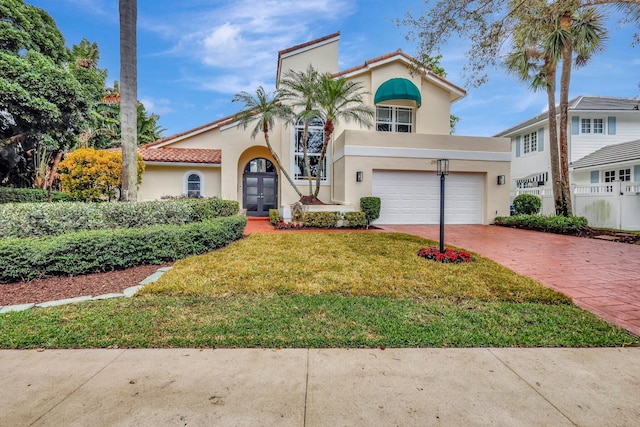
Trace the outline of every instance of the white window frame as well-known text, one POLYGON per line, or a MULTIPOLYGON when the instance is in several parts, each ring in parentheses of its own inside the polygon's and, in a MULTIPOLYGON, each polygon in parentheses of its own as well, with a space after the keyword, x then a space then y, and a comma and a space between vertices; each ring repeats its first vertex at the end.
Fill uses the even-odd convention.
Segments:
POLYGON ((600 118, 580 118, 580 134, 591 135, 604 135, 606 130, 605 126, 606 126, 604 118, 600 118))
MULTIPOLYGON (((297 143, 298 130, 303 131, 304 127, 304 123, 300 120, 296 125, 292 126, 291 141, 291 161, 290 165, 294 181, 297 184, 308 184, 307 179, 300 179, 297 172, 298 158, 303 159, 304 154, 303 151, 296 151, 297 143)), ((321 184, 326 184, 330 183, 330 168, 331 162, 328 161, 331 155, 331 144, 329 144, 325 155, 323 171, 323 176, 321 179, 321 184)), ((309 131, 320 132, 324 140, 324 126, 317 125, 313 126, 309 125, 309 131)), ((310 153, 309 150, 307 154, 311 157, 319 157, 321 153, 310 153)))
POLYGON ((196 174, 200 179, 200 197, 204 197, 205 191, 205 179, 204 175, 201 171, 195 170, 191 170, 186 172, 183 176, 183 194, 187 196, 189 195, 189 176, 196 174))
POLYGON ((537 131, 532 132, 524 134, 522 138, 522 145, 523 143, 522 150, 523 154, 528 154, 537 152, 538 146, 537 135, 537 131))
POLYGON ((626 168, 624 169, 620 169, 618 172, 618 179, 621 181, 631 181, 631 168, 626 168))
POLYGON ((400 106, 378 105, 376 108, 376 131, 383 132, 409 133, 413 133, 415 121, 414 109, 410 107, 400 106), (391 116, 390 121, 384 121, 379 119, 379 110, 391 111, 391 116), (399 112, 408 112, 411 120, 408 122, 399 121, 399 112), (388 126, 390 127, 387 129, 380 129, 379 126, 388 126), (406 130, 397 130, 406 126, 406 130))

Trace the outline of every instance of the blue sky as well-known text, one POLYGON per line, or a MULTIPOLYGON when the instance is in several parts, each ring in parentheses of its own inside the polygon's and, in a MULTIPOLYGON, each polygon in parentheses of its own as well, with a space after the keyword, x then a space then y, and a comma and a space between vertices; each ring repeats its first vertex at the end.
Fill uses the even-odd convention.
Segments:
MULTIPOLYGON (((161 116, 160 125, 166 128, 165 136, 181 132, 235 113, 239 106, 231 103, 233 95, 242 90, 253 92, 260 85, 271 91, 274 86, 278 51, 340 30, 340 70, 359 65, 366 60, 400 49, 413 56, 417 44, 404 39, 408 29, 396 26, 395 19, 403 17, 407 10, 418 11, 425 7, 421 0, 237 0, 138 0, 138 97, 149 110, 161 116)), ((546 94, 530 92, 527 86, 499 69, 491 70, 489 83, 477 89, 469 88, 467 96, 453 105, 452 113, 460 117, 456 135, 491 136, 543 111, 546 105, 546 94)), ((98 43, 101 55, 100 68, 108 68, 110 84, 119 77, 119 55, 118 0, 25 0, 29 4, 45 9, 55 20, 69 47, 84 38, 98 43)), ((573 72, 570 96, 587 95, 640 97, 640 46, 631 48, 633 27, 619 27, 615 18, 608 25, 612 36, 607 44, 607 50, 584 68, 573 72)), ((461 71, 464 64, 466 47, 463 43, 453 42, 441 49, 443 57, 441 61, 452 83, 466 88, 461 71)))

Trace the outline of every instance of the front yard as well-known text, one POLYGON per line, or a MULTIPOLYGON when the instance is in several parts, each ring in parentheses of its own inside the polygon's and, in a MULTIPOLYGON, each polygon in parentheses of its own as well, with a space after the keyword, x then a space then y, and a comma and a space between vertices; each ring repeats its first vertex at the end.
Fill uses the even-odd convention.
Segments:
POLYGON ((164 347, 483 347, 559 346, 568 347, 640 345, 640 339, 573 305, 568 298, 487 259, 473 255, 473 262, 460 264, 440 264, 417 256, 418 249, 435 243, 413 236, 396 233, 343 233, 254 234, 219 250, 180 261, 155 284, 148 286, 133 299, 106 301, 5 314, 0 319, 0 348, 164 347))

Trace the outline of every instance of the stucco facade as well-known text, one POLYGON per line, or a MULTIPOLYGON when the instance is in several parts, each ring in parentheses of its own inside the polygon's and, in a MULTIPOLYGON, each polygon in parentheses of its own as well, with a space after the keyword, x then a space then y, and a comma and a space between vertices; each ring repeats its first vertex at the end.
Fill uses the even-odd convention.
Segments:
MULTIPOLYGON (((380 195, 383 209, 393 203, 399 209, 412 210, 411 193, 406 193, 404 197, 385 204, 388 190, 384 178, 401 179, 405 172, 424 173, 425 180, 434 180, 436 159, 445 158, 450 159, 450 174, 455 175, 473 175, 476 187, 468 190, 477 193, 479 202, 472 207, 478 213, 473 222, 489 224, 496 215, 509 215, 509 185, 498 185, 498 176, 503 176, 506 183, 510 181, 510 146, 509 139, 451 136, 449 127, 450 105, 465 95, 464 90, 422 68, 417 68, 413 59, 399 51, 384 55, 344 71, 338 71, 338 33, 280 51, 276 74, 279 79, 287 70, 304 71, 310 64, 320 71, 332 73, 335 78, 343 78, 362 83, 365 102, 377 112, 370 128, 342 121, 337 122, 327 152, 326 179, 321 186, 319 199, 339 210, 359 210, 359 199, 365 196, 380 195), (375 96, 382 86, 392 79, 405 79, 417 92, 407 98, 403 95, 374 104, 375 96)), ((237 200, 251 213, 257 200, 259 207, 257 216, 264 216, 270 203, 272 183, 276 181, 275 207, 285 215, 299 198, 287 181, 266 147, 261 132, 252 140, 249 129, 244 130, 229 117, 145 146, 146 150, 156 154, 162 150, 214 150, 219 154, 212 157, 211 164, 186 164, 148 163, 139 194, 141 199, 155 199, 164 196, 184 194, 186 176, 193 171, 202 171, 202 195, 237 200)), ((270 143, 291 176, 296 176, 300 154, 294 151, 296 134, 295 126, 279 123, 269 132, 270 143)), ((308 181, 296 180, 297 186, 304 195, 308 194, 308 181)), ((428 223, 432 219, 416 217, 415 222, 428 223)), ((416 188, 416 193, 432 190, 416 188)), ((422 175, 416 175, 419 188, 422 175)), ((455 211, 451 217, 455 223, 455 211)))

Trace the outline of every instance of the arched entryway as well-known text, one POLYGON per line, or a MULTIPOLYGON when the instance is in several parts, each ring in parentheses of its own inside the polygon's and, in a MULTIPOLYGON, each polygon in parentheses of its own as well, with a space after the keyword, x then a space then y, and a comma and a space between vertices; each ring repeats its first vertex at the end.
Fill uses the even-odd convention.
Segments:
POLYGON ((278 199, 277 170, 272 162, 263 158, 255 158, 246 164, 243 174, 243 208, 246 209, 247 216, 268 216, 270 209, 277 209, 278 199))

